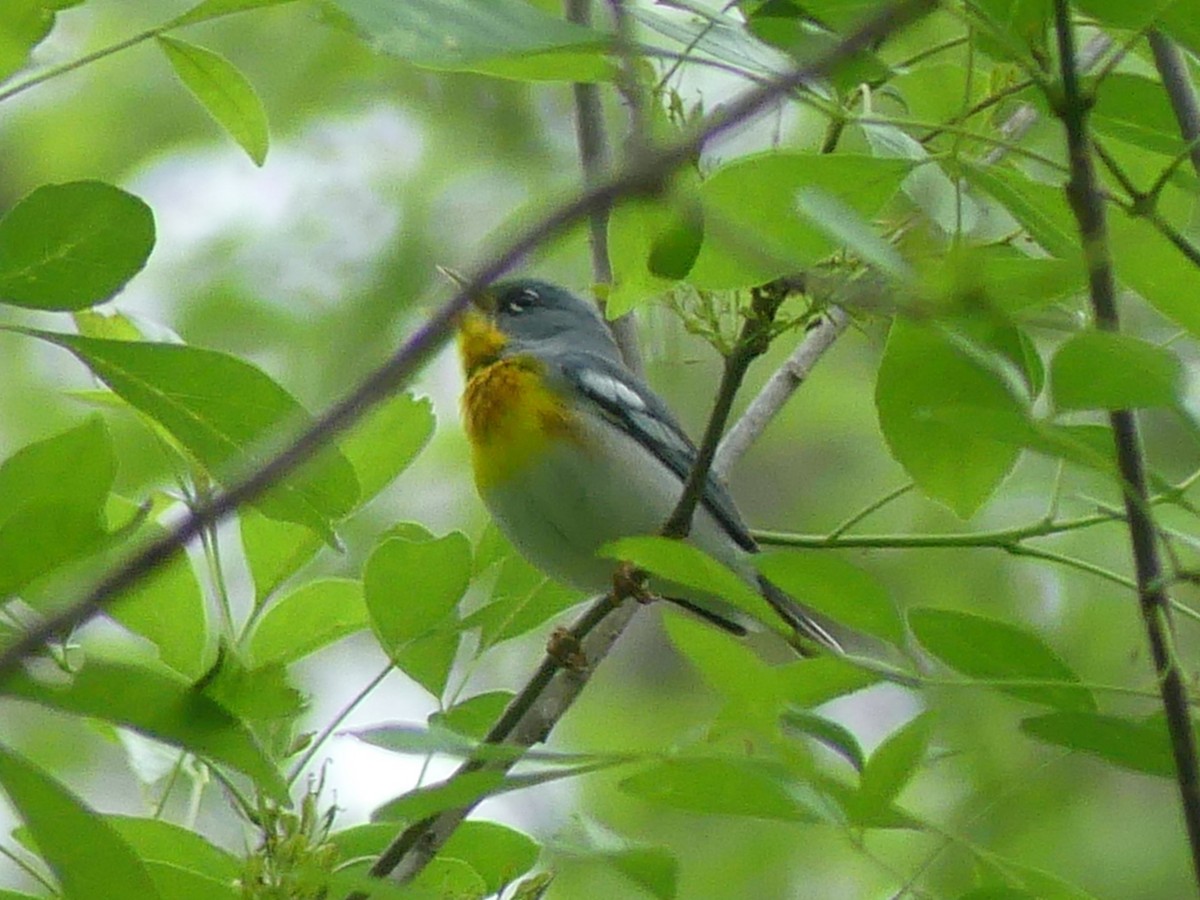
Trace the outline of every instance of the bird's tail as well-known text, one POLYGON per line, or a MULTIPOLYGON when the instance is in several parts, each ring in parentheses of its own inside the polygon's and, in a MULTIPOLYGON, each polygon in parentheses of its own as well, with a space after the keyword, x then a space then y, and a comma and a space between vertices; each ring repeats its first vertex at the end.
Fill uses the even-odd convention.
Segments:
MULTIPOLYGON (((787 593, 763 576, 759 574, 758 583, 763 597, 776 612, 797 634, 804 641, 813 643, 825 650, 844 655, 844 648, 827 630, 810 615, 787 593)), ((807 652, 802 644, 796 648, 807 655, 811 655, 814 648, 809 647, 807 652)))

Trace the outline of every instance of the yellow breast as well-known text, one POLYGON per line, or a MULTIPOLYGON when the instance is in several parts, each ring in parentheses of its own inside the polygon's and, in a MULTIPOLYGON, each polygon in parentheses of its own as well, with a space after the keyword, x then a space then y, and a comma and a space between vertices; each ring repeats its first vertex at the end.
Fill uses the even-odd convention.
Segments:
POLYGON ((463 416, 471 446, 475 480, 480 491, 506 480, 528 465, 535 463, 551 442, 577 439, 571 415, 558 396, 545 387, 542 377, 543 367, 532 357, 515 356, 503 359, 478 368, 469 378, 463 398, 463 416))

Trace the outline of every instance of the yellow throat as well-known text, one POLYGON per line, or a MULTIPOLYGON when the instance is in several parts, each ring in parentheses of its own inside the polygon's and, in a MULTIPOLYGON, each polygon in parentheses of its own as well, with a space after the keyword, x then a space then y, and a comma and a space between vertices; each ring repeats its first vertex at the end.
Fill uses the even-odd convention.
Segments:
POLYGON ((481 492, 510 478, 539 458, 555 440, 575 440, 576 431, 570 412, 559 396, 544 383, 545 366, 532 355, 502 356, 507 338, 486 315, 472 310, 465 314, 459 325, 458 347, 467 382, 462 399, 463 419, 472 451, 472 459, 476 485, 481 492))

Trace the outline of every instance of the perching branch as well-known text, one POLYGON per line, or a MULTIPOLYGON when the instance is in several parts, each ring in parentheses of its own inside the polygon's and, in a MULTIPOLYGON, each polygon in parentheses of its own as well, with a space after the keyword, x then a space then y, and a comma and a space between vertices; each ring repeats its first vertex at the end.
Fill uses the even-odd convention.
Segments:
MULTIPOLYGON (((1113 434, 1136 573, 1138 595, 1164 707, 1196 879, 1200 885, 1200 770, 1185 681, 1174 650, 1170 607, 1147 488, 1142 447, 1136 418, 1132 410, 1115 410, 1108 416, 1113 434)), ((1111 254, 1108 241, 1105 205, 1093 163, 1088 118, 1092 100, 1081 89, 1076 66, 1074 40, 1068 0, 1055 0, 1055 26, 1061 74, 1061 96, 1051 97, 1051 107, 1065 128, 1071 175, 1066 191, 1078 226, 1087 266, 1091 302, 1096 328, 1116 332, 1120 327, 1111 254)))
POLYGON ((194 510, 164 536, 152 542, 109 573, 84 596, 20 636, 0 652, 0 677, 11 670, 25 657, 55 637, 84 622, 166 562, 205 529, 270 489, 390 395, 402 388, 449 337, 470 296, 511 269, 526 254, 562 230, 621 197, 657 194, 670 174, 695 156, 706 142, 739 125, 775 99, 824 74, 849 57, 917 19, 937 6, 935 0, 906 0, 888 6, 814 63, 750 89, 713 113, 677 141, 651 150, 602 182, 555 208, 507 242, 468 277, 455 295, 428 319, 401 348, 280 452, 251 473, 194 510))

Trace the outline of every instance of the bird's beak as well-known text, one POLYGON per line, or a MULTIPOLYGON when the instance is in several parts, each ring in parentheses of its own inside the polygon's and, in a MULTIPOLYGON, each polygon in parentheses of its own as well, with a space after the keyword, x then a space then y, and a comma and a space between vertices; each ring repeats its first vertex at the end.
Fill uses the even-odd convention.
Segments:
MULTIPOLYGON (((486 288, 472 294, 469 299, 473 306, 482 312, 490 314, 495 311, 495 298, 492 292, 486 288)), ((436 270, 460 289, 465 288, 470 284, 470 279, 455 270, 439 265, 435 265, 436 270)))

